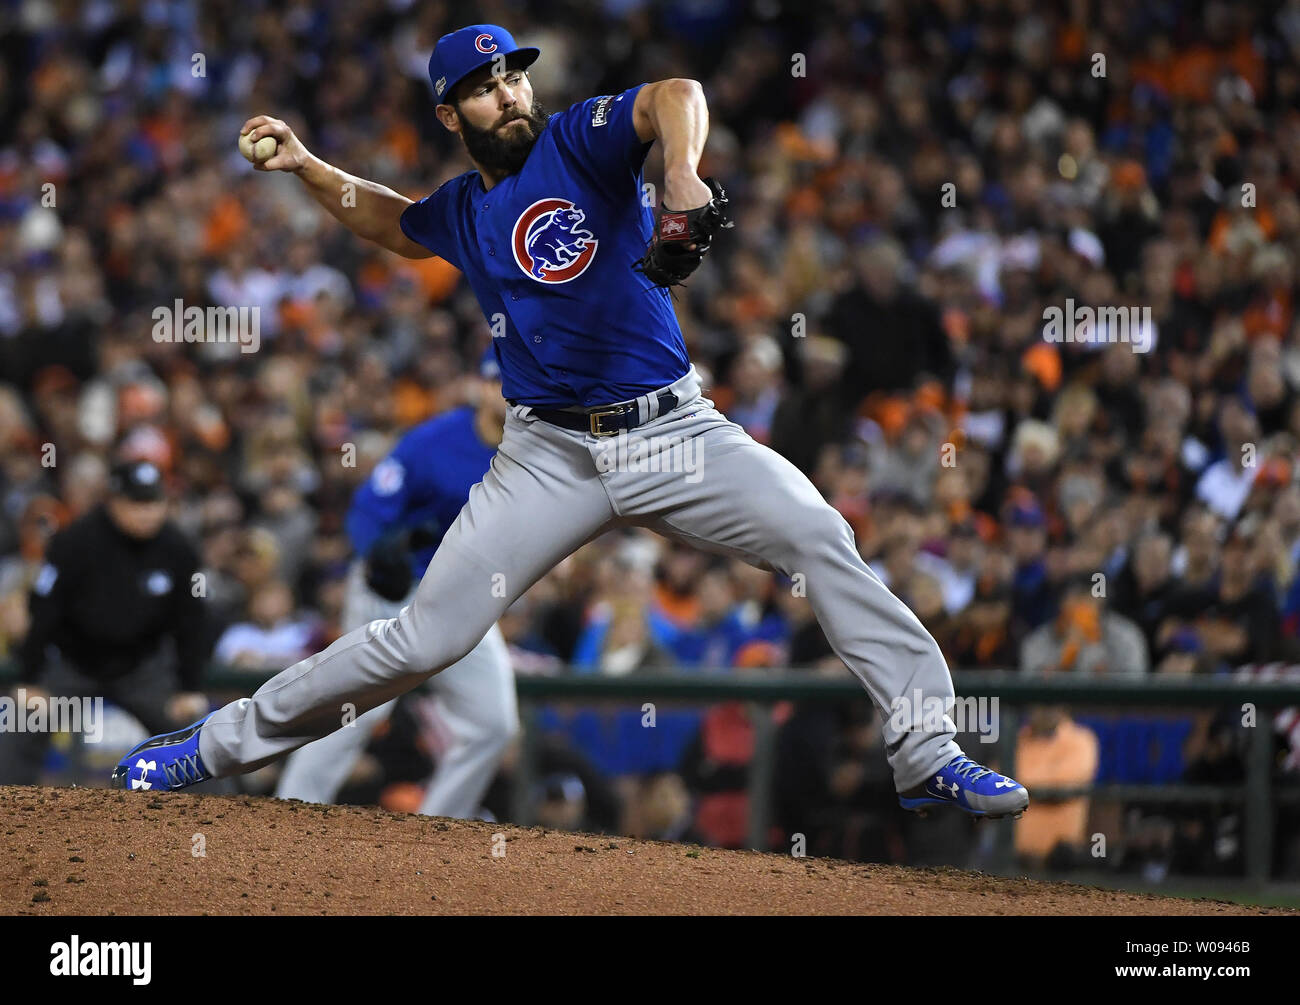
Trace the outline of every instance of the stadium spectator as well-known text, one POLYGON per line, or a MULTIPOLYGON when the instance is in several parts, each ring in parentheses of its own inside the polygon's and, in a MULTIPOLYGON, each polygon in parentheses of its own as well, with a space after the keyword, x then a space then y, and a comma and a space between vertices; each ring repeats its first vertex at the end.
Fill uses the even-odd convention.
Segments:
POLYGON ((295 615, 293 591, 282 580, 272 580, 258 587, 249 600, 248 620, 236 622, 227 628, 216 642, 214 656, 221 663, 249 670, 267 670, 298 661, 314 651, 311 647, 316 644, 317 627, 310 618, 295 615))
POLYGON ((1068 584, 1057 617, 1028 634, 1021 646, 1020 667, 1025 673, 1066 672, 1130 675, 1146 674, 1149 669, 1149 655, 1140 630, 1132 621, 1107 609, 1103 598, 1098 596, 1089 578, 1075 578, 1068 584))
MULTIPOLYGON (((210 649, 201 601, 193 588, 198 556, 169 518, 163 473, 149 461, 126 461, 115 466, 106 500, 50 539, 42 566, 31 584, 30 625, 18 653, 22 685, 30 694, 75 699, 107 698, 133 714, 147 730, 173 729, 205 713, 209 704, 200 689, 210 649)), ((52 735, 48 732, 6 732, 0 735, 0 778, 11 783, 32 783, 39 777, 43 756, 52 735)))
POLYGON ((1178 588, 1171 571, 1172 541, 1168 535, 1160 532, 1149 532, 1140 537, 1132 554, 1116 584, 1116 593, 1113 604, 1115 610, 1132 620, 1142 631, 1149 651, 1153 656, 1161 652, 1161 629, 1171 613, 1171 602, 1178 588))
MULTIPOLYGON (((1029 775, 1040 789, 1086 790, 1091 786, 1099 766, 1099 742, 1092 730, 1073 721, 1063 707, 1040 706, 1032 708, 1017 737, 1015 770, 1029 775)), ((1051 860, 1063 860, 1065 865, 1084 856, 1087 849, 1087 829, 1090 800, 1086 792, 1055 797, 1043 796, 1035 808, 1044 810, 1029 821, 1028 815, 1015 823, 1015 849, 1024 866, 1040 869, 1051 860)))
POLYGON ((857 400, 873 391, 912 391, 923 374, 948 383, 955 369, 951 347, 934 304, 903 282, 904 254, 895 239, 881 236, 874 239, 856 253, 856 282, 832 303, 826 321, 826 332, 845 344, 850 353, 844 378, 848 396, 857 400))
POLYGON ((847 351, 842 343, 824 335, 806 335, 800 345, 799 357, 802 365, 802 380, 789 388, 779 400, 771 421, 769 444, 807 474, 812 474, 823 449, 828 445, 843 442, 848 437, 849 415, 846 399, 841 390, 841 379, 847 360, 847 351))

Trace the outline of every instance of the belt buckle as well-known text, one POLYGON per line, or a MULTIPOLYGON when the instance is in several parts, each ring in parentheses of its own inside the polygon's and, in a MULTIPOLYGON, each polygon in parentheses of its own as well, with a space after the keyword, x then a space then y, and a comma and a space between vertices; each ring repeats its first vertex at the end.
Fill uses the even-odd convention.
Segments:
POLYGON ((594 437, 606 437, 616 435, 621 430, 602 430, 600 419, 606 416, 626 414, 630 409, 626 404, 602 409, 598 409, 588 413, 590 432, 594 437))

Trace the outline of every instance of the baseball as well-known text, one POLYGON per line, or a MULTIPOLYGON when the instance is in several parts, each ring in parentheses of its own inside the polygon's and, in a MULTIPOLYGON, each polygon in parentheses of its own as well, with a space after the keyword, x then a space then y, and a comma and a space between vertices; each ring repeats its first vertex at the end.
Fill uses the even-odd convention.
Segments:
POLYGON ((278 148, 278 143, 274 137, 268 136, 263 137, 254 143, 249 139, 250 133, 240 134, 238 143, 239 149, 243 156, 252 163, 262 163, 274 156, 278 148))

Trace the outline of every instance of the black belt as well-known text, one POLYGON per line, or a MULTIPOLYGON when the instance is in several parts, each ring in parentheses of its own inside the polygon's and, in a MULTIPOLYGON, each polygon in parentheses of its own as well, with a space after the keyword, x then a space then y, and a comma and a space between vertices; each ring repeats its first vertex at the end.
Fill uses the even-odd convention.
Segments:
MULTIPOLYGON (((571 430, 588 433, 597 437, 611 436, 643 424, 639 418, 638 404, 634 401, 580 412, 541 408, 533 408, 531 414, 549 423, 571 430)), ((662 416, 678 406, 678 398, 672 391, 661 391, 655 396, 659 404, 657 415, 662 416)))

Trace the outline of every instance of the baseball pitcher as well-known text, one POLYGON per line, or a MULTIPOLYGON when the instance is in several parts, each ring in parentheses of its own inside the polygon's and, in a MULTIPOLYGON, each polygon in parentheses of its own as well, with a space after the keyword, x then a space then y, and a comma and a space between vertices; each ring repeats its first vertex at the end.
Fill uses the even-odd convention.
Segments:
POLYGON ((701 85, 685 78, 646 83, 547 115, 534 96, 527 69, 540 55, 497 26, 480 23, 440 38, 428 64, 440 123, 459 137, 475 166, 417 202, 321 161, 283 121, 258 115, 243 130, 255 144, 272 136, 276 151, 257 167, 295 174, 324 208, 355 233, 405 257, 440 256, 463 271, 492 330, 508 412, 499 451, 430 561, 413 599, 396 617, 372 621, 184 730, 150 739, 123 758, 113 776, 117 786, 177 789, 201 780, 254 770, 340 727, 341 708, 374 709, 452 665, 472 650, 508 606, 561 559, 609 528, 633 525, 797 578, 834 649, 883 713, 888 758, 903 807, 955 806, 975 816, 1018 815, 1029 803, 1024 787, 962 755, 951 718, 932 714, 954 698, 951 676, 935 639, 863 563, 848 525, 793 464, 753 440, 704 398, 673 311, 669 288, 689 277, 732 220, 723 188, 697 177, 709 116, 701 85), (657 215, 642 200, 642 162, 655 141, 661 144, 666 185, 657 215))

